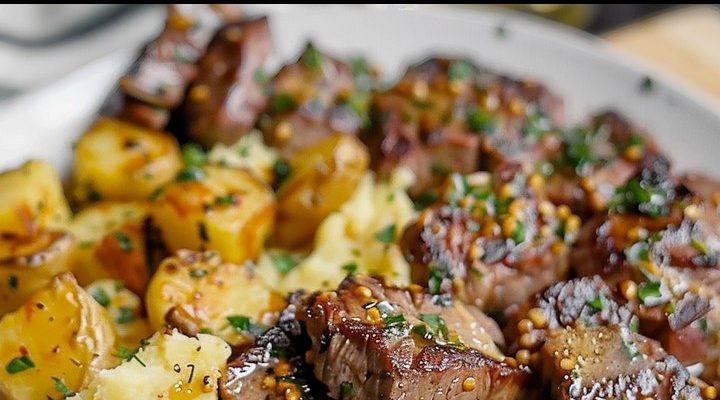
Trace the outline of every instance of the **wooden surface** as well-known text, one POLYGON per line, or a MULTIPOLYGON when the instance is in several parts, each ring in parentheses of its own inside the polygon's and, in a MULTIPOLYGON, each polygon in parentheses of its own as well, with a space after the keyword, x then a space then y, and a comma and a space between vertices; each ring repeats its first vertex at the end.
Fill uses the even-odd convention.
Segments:
POLYGON ((675 76, 685 83, 710 94, 720 103, 720 8, 707 5, 699 5, 680 8, 608 33, 602 37, 623 52, 642 60, 646 63, 675 76))

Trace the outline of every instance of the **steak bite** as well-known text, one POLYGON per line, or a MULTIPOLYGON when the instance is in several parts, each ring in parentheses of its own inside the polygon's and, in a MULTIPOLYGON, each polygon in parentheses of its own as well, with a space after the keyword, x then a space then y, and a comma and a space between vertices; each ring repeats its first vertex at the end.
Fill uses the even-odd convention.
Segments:
POLYGON ((514 367, 514 360, 504 358, 495 341, 502 343, 502 336, 495 322, 471 306, 465 306, 458 302, 439 305, 417 285, 406 289, 388 286, 376 279, 361 277, 348 277, 336 291, 320 293, 309 299, 305 312, 302 316, 312 341, 312 357, 316 377, 328 386, 330 397, 337 399, 507 399, 518 398, 529 375, 527 370, 514 367))
POLYGON ((617 188, 622 186, 644 167, 656 163, 669 167, 667 159, 661 156, 656 145, 648 135, 615 112, 609 111, 595 116, 587 125, 566 131, 560 156, 552 161, 553 167, 547 183, 547 192, 550 199, 556 204, 568 204, 575 213, 585 217, 606 209, 617 188))
POLYGON ((477 306, 485 311, 504 312, 510 307, 524 302, 534 293, 566 276, 568 248, 580 227, 580 219, 565 206, 556 207, 538 195, 539 185, 534 174, 527 178, 524 174, 510 171, 499 171, 493 176, 487 173, 476 173, 465 176, 454 174, 445 182, 441 199, 421 213, 417 221, 406 229, 400 243, 402 250, 411 267, 412 282, 428 287, 431 293, 438 295, 454 292, 460 300, 477 306))
POLYGON ((206 54, 198 64, 198 75, 189 90, 185 108, 189 137, 209 148, 216 142, 232 144, 255 125, 258 116, 267 103, 263 66, 273 50, 267 18, 263 17, 256 19, 227 25, 220 30, 210 44, 206 54))
POLYGON ((269 93, 268 108, 259 120, 259 126, 265 134, 266 141, 278 149, 282 157, 289 158, 298 151, 314 144, 334 133, 355 134, 362 128, 365 122, 371 82, 370 72, 364 62, 356 60, 352 65, 319 51, 312 43, 308 43, 300 57, 295 63, 286 65, 270 80, 268 88, 269 93))
POLYGON ((164 30, 158 37, 148 44, 141 55, 126 75, 122 77, 119 84, 122 95, 116 107, 120 109, 111 111, 132 121, 156 129, 163 129, 168 120, 168 110, 173 110, 179 106, 182 101, 188 84, 197 76, 198 70, 196 63, 204 54, 211 39, 223 24, 238 21, 244 16, 238 5, 177 4, 169 6, 167 20, 164 30))
POLYGON ((560 148, 559 132, 553 127, 562 119, 562 106, 560 100, 538 84, 527 81, 518 81, 481 70, 467 60, 459 59, 431 58, 410 67, 393 88, 374 94, 371 108, 372 128, 366 138, 373 157, 373 167, 381 177, 387 177, 395 167, 403 166, 411 168, 417 177, 417 183, 412 190, 415 196, 439 183, 449 171, 468 173, 476 171, 483 165, 492 169, 510 162, 520 163, 527 172, 533 171, 535 162, 560 148))
POLYGON ((223 400, 283 400, 287 399, 318 400, 329 399, 323 394, 328 391, 321 383, 314 379, 311 368, 304 362, 304 353, 310 349, 310 343, 302 325, 297 321, 296 314, 300 308, 301 294, 295 293, 290 296, 289 305, 282 313, 277 323, 258 336, 254 346, 243 351, 230 361, 220 380, 220 395, 223 400))
POLYGON ((637 314, 640 319, 640 332, 660 340, 668 351, 686 365, 696 364, 705 380, 717 382, 719 377, 718 364, 720 353, 715 327, 720 326, 720 313, 716 311, 720 301, 720 223, 717 204, 691 192, 664 168, 658 168, 656 163, 654 169, 647 168, 618 190, 608 213, 597 215, 584 226, 576 245, 571 252, 570 262, 579 276, 599 274, 612 287, 618 288, 625 298, 637 305, 637 314))
POLYGON ((636 331, 638 327, 638 320, 634 313, 634 306, 604 283, 599 276, 594 276, 559 282, 535 294, 510 318, 504 332, 510 343, 508 349, 516 352, 516 358, 520 364, 526 364, 537 360, 535 353, 543 344, 552 331, 566 328, 612 326, 628 327, 636 331))
POLYGON ((685 368, 673 357, 668 355, 657 342, 634 333, 625 327, 614 326, 608 327, 561 329, 552 331, 540 351, 542 377, 545 382, 550 384, 552 399, 647 399, 702 399, 701 392, 711 396, 714 389, 708 389, 707 384, 691 376, 685 368))

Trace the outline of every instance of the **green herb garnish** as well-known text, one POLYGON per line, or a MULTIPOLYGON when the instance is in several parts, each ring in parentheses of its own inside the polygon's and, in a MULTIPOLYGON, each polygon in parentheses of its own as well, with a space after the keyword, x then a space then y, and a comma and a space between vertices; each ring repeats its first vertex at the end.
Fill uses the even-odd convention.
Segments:
POLYGON ((250 331, 251 325, 252 325, 249 317, 244 315, 236 315, 227 317, 227 320, 234 329, 239 332, 246 332, 250 331))
POLYGON ((394 224, 391 224, 386 227, 375 233, 375 239, 383 243, 388 244, 393 243, 395 239, 396 233, 396 228, 394 224))
POLYGON ((445 322, 443 318, 438 314, 420 314, 420 319, 427 324, 435 335, 440 336, 447 340, 449 336, 449 332, 445 322))
POLYGON ((207 269, 202 268, 198 268, 190 271, 190 277, 198 279, 204 277, 209 273, 207 269))
POLYGON ((356 273, 358 269, 358 267, 356 263, 355 262, 351 262, 346 264, 341 267, 348 275, 352 275, 356 273))
POLYGON ((116 322, 119 324, 124 324, 129 322, 133 320, 134 318, 134 313, 132 309, 133 308, 125 307, 119 307, 119 314, 117 318, 116 317, 116 322))
POLYGON ((124 232, 120 231, 114 231, 113 235, 117 241, 120 247, 123 252, 129 252, 133 251, 134 246, 131 240, 124 232))
POLYGON ((473 73, 474 69, 471 63, 465 60, 455 60, 449 65, 448 70, 448 76, 450 80, 465 80, 469 78, 473 73))
POLYGON ((280 93, 271 98, 270 103, 270 110, 274 113, 284 113, 290 111, 295 108, 297 104, 294 98, 290 94, 286 93, 280 93))
POLYGON ((195 166, 189 166, 182 169, 178 175, 177 174, 176 180, 180 182, 197 181, 203 180, 205 177, 205 173, 202 168, 195 166))
POLYGON ((220 196, 215 199, 215 205, 221 206, 228 205, 236 205, 237 203, 237 198, 234 194, 229 194, 225 196, 220 196))
POLYGON ((194 143, 185 143, 182 148, 182 156, 184 163, 185 167, 200 167, 206 165, 208 162, 208 158, 206 154, 203 150, 198 144, 194 143))
POLYGON ((653 298, 657 298, 662 296, 660 289, 661 285, 660 282, 644 282, 639 285, 638 290, 638 297, 640 301, 644 304, 646 303, 646 299, 653 298))
POLYGON ((65 397, 70 397, 76 395, 74 394, 76 393, 69 389, 61 379, 56 377, 51 377, 54 383, 55 390, 65 397))
POLYGON ((321 70, 323 63, 323 56, 315 47, 312 43, 309 43, 303 53, 301 57, 304 64, 309 68, 313 70, 321 70))
POLYGON ((290 253, 284 252, 280 252, 269 255, 276 269, 280 272, 281 275, 285 275, 295 268, 299 263, 290 253))
POLYGON ((602 296, 598 295, 598 296, 591 300, 587 302, 587 305, 597 312, 602 311, 604 307, 602 299, 602 296))
POLYGON ((95 290, 92 294, 92 296, 101 306, 106 307, 110 304, 111 300, 109 296, 106 291, 102 288, 100 287, 95 290))
POLYGON ((10 374, 15 374, 26 370, 35 367, 34 363, 27 354, 22 356, 13 358, 6 366, 6 372, 10 374))
POLYGON ((340 399, 343 400, 348 400, 350 399, 352 394, 353 386, 351 382, 343 381, 340 385, 340 399))
POLYGON ((480 133, 487 132, 491 131, 494 127, 495 123, 493 117, 486 111, 478 107, 474 107, 466 113, 466 122, 470 130, 476 133, 480 133))

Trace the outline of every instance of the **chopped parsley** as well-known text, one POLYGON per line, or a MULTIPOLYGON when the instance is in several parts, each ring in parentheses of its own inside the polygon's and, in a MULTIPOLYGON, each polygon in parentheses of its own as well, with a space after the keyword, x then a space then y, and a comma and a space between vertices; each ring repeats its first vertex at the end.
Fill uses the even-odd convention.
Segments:
POLYGON ((511 237, 516 244, 522 243, 525 239, 526 230, 523 222, 518 220, 516 223, 515 228, 512 233, 511 237))
POLYGON ((350 399, 352 394, 353 386, 351 382, 343 381, 340 385, 340 400, 348 400, 350 399))
POLYGON ((273 172, 275 176, 275 182, 276 186, 280 186, 290 174, 291 170, 290 164, 283 160, 277 160, 273 166, 273 172))
POLYGON ((450 80, 465 80, 469 78, 473 74, 474 69, 471 63, 466 60, 456 60, 451 62, 448 68, 448 76, 450 80))
POLYGON ((426 192, 417 198, 414 203, 414 207, 416 211, 420 211, 426 208, 434 203, 438 200, 438 195, 434 193, 430 192, 426 192))
MULTIPOLYGON (((145 368, 146 364, 137 356, 138 349, 134 350, 123 346, 119 346, 115 351, 114 356, 122 359, 126 361, 130 361, 130 360, 134 359, 145 368)), ((140 348, 144 348, 147 343, 143 341, 140 348)))
POLYGON ((55 390, 65 397, 70 397, 75 395, 75 393, 66 386, 62 379, 55 377, 51 377, 54 383, 55 390))
POLYGON ((109 296, 105 290, 101 287, 100 287, 93 291, 92 296, 101 306, 106 307, 110 304, 111 300, 109 296))
POLYGON ((691 241, 691 245, 696 251, 702 255, 707 255, 711 252, 710 251, 708 247, 705 243, 700 240, 696 238, 692 238, 691 241))
POLYGON ((182 156, 184 163, 185 167, 200 167, 205 165, 208 163, 208 159, 207 155, 199 145, 195 143, 185 143, 182 148, 182 156))
POLYGON ((119 324, 124 324, 129 322, 133 320, 134 318, 134 313, 131 307, 119 307, 119 313, 115 321, 119 324))
POLYGON ((7 364, 5 369, 7 373, 11 374, 15 374, 26 370, 35 367, 34 363, 28 355, 22 355, 24 356, 14 358, 7 364))
POLYGON ((351 262, 346 264, 341 267, 348 275, 352 275, 356 273, 358 269, 358 267, 356 263, 355 262, 351 262))
POLYGON ((442 175, 448 175, 454 171, 451 170, 453 169, 448 166, 444 164, 438 163, 433 163, 431 166, 431 171, 433 174, 442 175))
POLYGON ((478 107, 474 107, 466 113, 466 122, 470 130, 476 133, 481 133, 491 131, 494 127, 495 123, 493 117, 486 111, 478 107))
POLYGON ((279 252, 270 255, 271 260, 275 267, 280 273, 281 275, 285 275, 295 268, 299 263, 290 253, 284 252, 279 252))
POLYGON ((595 311, 597 312, 602 311, 604 307, 601 294, 600 296, 599 294, 598 296, 591 300, 587 302, 587 305, 595 311))
POLYGON ((443 338, 447 340, 449 337, 449 332, 446 324, 443 318, 438 314, 420 314, 420 319, 428 325, 434 334, 443 338))
POLYGON ((383 320, 386 326, 393 326, 397 325, 402 324, 407 321, 406 320, 402 314, 398 314, 396 315, 389 315, 383 318, 383 320))
POLYGON ((297 104, 294 98, 290 94, 286 93, 279 93, 271 98, 270 103, 270 110, 274 113, 284 113, 290 111, 295 108, 297 104))
POLYGON ((439 268, 435 267, 436 266, 431 266, 429 270, 428 289, 431 294, 441 294, 441 289, 443 278, 442 274, 439 268))
POLYGON ((375 233, 375 239, 383 243, 388 244, 393 243, 395 239, 396 233, 396 228, 394 224, 391 224, 386 227, 375 233))
POLYGON ((225 196, 220 196, 215 199, 215 205, 222 206, 236 205, 238 202, 237 203, 237 198, 234 194, 229 194, 225 196))
POLYGON ((315 47, 312 43, 309 43, 303 53, 301 57, 303 63, 309 68, 313 70, 317 71, 322 69, 323 61, 323 56, 315 47))
POLYGON ((251 325, 252 325, 249 317, 244 315, 236 315, 227 317, 227 320, 234 329, 239 332, 246 332, 250 331, 251 325))
POLYGON ((636 211, 654 218, 656 218, 668 212, 668 206, 675 194, 670 182, 664 182, 661 177, 652 175, 641 178, 633 178, 624 186, 617 188, 615 194, 610 203, 609 207, 612 212, 623 213, 636 211))
POLYGON ((663 296, 661 295, 660 286, 661 286, 660 282, 644 282, 639 285, 638 290, 638 298, 643 304, 646 303, 646 300, 652 298, 657 298, 663 296))
POLYGON ((198 279, 204 277, 208 274, 208 270, 204 268, 198 268, 190 271, 190 277, 198 279))
POLYGON ((253 78, 256 84, 263 87, 267 85, 270 81, 270 77, 266 71, 262 68, 257 68, 254 73, 253 78))
POLYGON ((113 235, 117 241, 120 247, 123 252, 132 252, 134 247, 132 242, 131 240, 124 232, 120 231, 114 231, 113 235))
POLYGON ((181 170, 177 176, 176 180, 180 182, 199 181, 205 178, 205 173, 200 167, 194 166, 188 166, 181 170))

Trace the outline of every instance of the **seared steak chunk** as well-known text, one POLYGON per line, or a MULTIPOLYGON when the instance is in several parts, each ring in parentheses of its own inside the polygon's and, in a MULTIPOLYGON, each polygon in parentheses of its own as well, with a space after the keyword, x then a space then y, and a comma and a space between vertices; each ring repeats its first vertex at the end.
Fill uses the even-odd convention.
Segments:
POLYGON ((566 276, 568 248, 580 226, 580 218, 571 214, 567 206, 557 207, 537 195, 537 184, 534 177, 504 171, 491 177, 488 173, 477 173, 465 176, 454 174, 446 182, 442 199, 421 213, 417 221, 407 228, 401 240, 401 247, 411 267, 412 282, 428 287, 433 294, 455 292, 459 299, 477 306, 486 311, 504 311, 510 306, 522 303, 534 293, 566 276))
POLYGON ((556 204, 568 204, 574 212, 584 217, 606 209, 617 188, 622 186, 645 166, 652 164, 667 165, 667 159, 659 155, 659 150, 650 137, 617 113, 613 112, 605 112, 594 117, 587 125, 568 130, 565 135, 561 157, 554 160, 552 173, 547 182, 547 192, 551 200, 556 204))
POLYGON ((285 65, 269 83, 269 97, 267 110, 259 120, 259 127, 263 130, 267 142, 278 149, 282 157, 289 158, 298 151, 314 144, 334 133, 355 134, 362 128, 367 117, 366 112, 370 87, 370 72, 361 61, 354 63, 352 67, 343 61, 321 52, 309 42, 300 57, 295 63, 285 65))
POLYGON ((686 365, 697 364, 705 380, 717 381, 719 374, 716 326, 720 326, 720 314, 714 310, 720 302, 720 218, 716 204, 692 192, 665 169, 644 169, 619 190, 612 201, 610 212, 596 216, 583 227, 578 241, 570 256, 571 265, 580 276, 600 275, 612 287, 618 288, 628 300, 636 304, 636 312, 640 320, 640 332, 660 340, 668 351, 686 365))
POLYGON ((502 341, 499 329, 493 321, 472 307, 459 303, 436 305, 432 297, 416 286, 405 289, 387 286, 374 278, 352 277, 345 280, 337 291, 321 293, 312 298, 303 316, 312 344, 315 376, 328 386, 331 397, 337 399, 499 399, 517 398, 522 391, 522 385, 529 377, 527 370, 511 366, 514 360, 503 363, 504 357, 493 341, 502 341))
POLYGON ((431 58, 410 67, 393 88, 375 94, 371 106, 372 128, 366 139, 373 157, 373 166, 380 176, 387 176, 397 166, 411 167, 418 179, 411 192, 417 195, 439 183, 449 171, 468 173, 476 171, 483 165, 492 169, 508 163, 520 163, 526 172, 534 171, 534 163, 559 149, 560 141, 555 125, 561 119, 562 107, 560 100, 538 84, 527 81, 518 81, 481 70, 470 62, 462 59, 431 58))
POLYGON ((305 353, 311 346, 302 326, 297 320, 296 316, 300 303, 301 293, 296 293, 290 296, 290 304, 282 313, 276 325, 259 335, 254 346, 243 351, 228 363, 228 367, 220 379, 220 397, 225 400, 275 400, 294 399, 301 400, 326 399, 324 386, 315 379, 304 359, 305 353))
POLYGON ((611 326, 615 325, 637 329, 638 320, 634 313, 634 307, 602 281, 599 276, 594 276, 559 282, 536 294, 529 299, 510 320, 505 330, 506 337, 512 342, 508 348, 512 351, 519 351, 517 358, 519 362, 523 362, 536 350, 541 347, 546 337, 554 330, 581 326, 588 327, 611 326))
POLYGON ((263 66, 273 51, 267 17, 228 25, 221 29, 210 44, 207 52, 198 64, 198 75, 189 90, 185 108, 189 134, 192 139, 208 147, 217 142, 231 144, 253 127, 259 114, 266 105, 265 84, 261 78, 264 73, 263 66))
POLYGON ((540 352, 542 365, 540 369, 544 380, 550 384, 552 397, 556 399, 695 399, 702 399, 701 392, 707 385, 696 378, 692 378, 688 372, 674 357, 667 355, 657 342, 634 333, 623 326, 567 329, 555 330, 550 334, 540 352))

